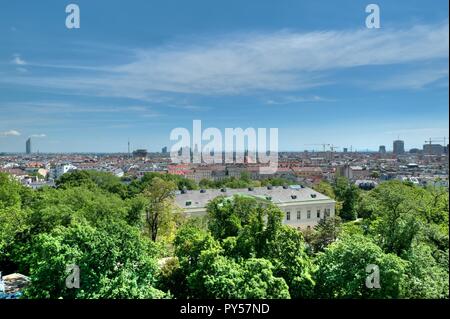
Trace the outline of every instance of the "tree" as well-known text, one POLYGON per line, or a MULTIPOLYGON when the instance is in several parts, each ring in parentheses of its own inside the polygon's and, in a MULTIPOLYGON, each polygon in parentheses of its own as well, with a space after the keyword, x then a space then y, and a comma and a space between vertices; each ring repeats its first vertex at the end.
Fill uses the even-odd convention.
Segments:
POLYGON ((128 186, 128 197, 132 197, 137 195, 149 188, 153 181, 153 179, 158 178, 163 180, 167 182, 172 182, 176 184, 176 188, 180 190, 185 189, 191 190, 194 189, 198 189, 198 186, 195 181, 178 175, 160 173, 156 172, 149 172, 144 174, 143 178, 133 180, 128 186))
POLYGON ((87 188, 94 188, 96 185, 94 181, 93 181, 89 172, 85 170, 74 170, 76 171, 69 172, 59 177, 55 182, 57 187, 62 188, 66 188, 83 186, 87 188))
POLYGON ((84 187, 93 190, 97 187, 105 191, 118 195, 122 198, 126 198, 128 194, 127 193, 127 187, 122 182, 120 178, 112 174, 107 172, 103 172, 92 170, 76 170, 62 175, 61 177, 56 180, 56 184, 58 188, 66 189, 76 187, 84 187))
POLYGON ((117 195, 101 190, 97 187, 91 188, 84 186, 73 186, 60 189, 47 188, 38 192, 34 200, 29 206, 31 213, 29 217, 33 234, 44 232, 49 232, 58 225, 66 226, 80 219, 85 219, 94 226, 101 225, 104 223, 125 219, 127 212, 127 207, 124 201, 117 195))
POLYGON ((0 209, 3 208, 15 206, 20 206, 21 198, 21 194, 20 194, 22 186, 17 182, 9 175, 5 173, 0 173, 0 209))
POLYGON ((288 287, 284 279, 275 276, 273 273, 274 268, 270 261, 263 259, 252 258, 237 262, 232 259, 220 255, 220 251, 214 250, 205 250, 200 256, 198 266, 194 272, 189 275, 188 279, 189 285, 193 291, 193 298, 218 298, 259 299, 280 298, 285 299, 290 297, 288 287))
POLYGON ((201 229, 195 226, 188 224, 186 224, 179 229, 176 235, 173 243, 174 245, 174 255, 180 260, 180 264, 184 264, 192 270, 196 266, 198 259, 200 255, 203 250, 215 249, 219 249, 220 247, 219 243, 211 236, 210 232, 201 229))
MULTIPOLYGON (((94 227, 125 221, 128 208, 125 202, 117 195, 102 190, 97 187, 89 188, 85 186, 74 186, 65 188, 44 188, 37 191, 32 191, 34 196, 30 196, 27 191, 21 192, 21 203, 22 208, 20 209, 21 225, 16 218, 14 229, 15 231, 13 239, 5 249, 9 264, 14 267, 13 271, 18 271, 26 274, 30 271, 30 267, 27 256, 32 254, 32 239, 41 234, 49 234, 56 228, 61 226, 66 227, 82 222, 86 222, 94 227)), ((9 213, 9 218, 15 216, 9 213)))
POLYGON ((182 269, 178 257, 173 257, 165 260, 160 269, 157 278, 156 288, 166 292, 172 296, 179 298, 184 299, 188 297, 188 292, 189 288, 187 284, 186 276, 182 269))
POLYGON ((379 178, 380 177, 380 173, 378 171, 374 171, 369 175, 373 178, 379 178))
POLYGON ((9 175, 4 173, 0 173, 0 269, 4 271, 10 270, 15 271, 17 267, 16 262, 12 260, 11 253, 16 242, 20 241, 21 234, 28 231, 29 227, 28 220, 29 211, 24 203, 29 201, 32 197, 27 190, 9 175))
MULTIPOLYGON (((8 175, 0 173, 0 269, 7 272, 20 272, 31 277, 32 283, 25 292, 25 298, 157 298, 173 296, 177 298, 449 298, 449 234, 448 218, 449 201, 448 190, 440 187, 420 187, 396 181, 384 182, 371 191, 361 192, 346 179, 338 179, 332 189, 328 183, 320 183, 314 188, 343 204, 342 214, 348 219, 341 223, 339 217, 322 219, 313 231, 303 233, 283 224, 283 212, 267 200, 248 196, 218 197, 207 204, 208 216, 184 220, 172 207, 174 190, 191 185, 184 178, 168 174, 149 173, 141 180, 132 181, 130 187, 124 186, 121 180, 110 174, 89 171, 67 173, 58 182, 59 187, 34 190, 23 186, 8 175), (69 289, 65 286, 66 266, 77 264, 81 271, 81 289, 69 289), (379 269, 381 289, 366 287, 366 278, 376 270, 368 265, 376 265, 379 269), (351 221, 357 214, 361 218, 351 221)), ((223 181, 209 181, 204 183, 229 187, 256 184, 244 178, 228 178, 223 181)), ((268 179, 262 183, 277 184, 277 179, 268 179)))
POLYGON ((241 172, 240 176, 240 180, 244 181, 245 182, 250 183, 251 181, 251 176, 249 172, 245 171, 244 171, 242 172, 241 172))
POLYGON ((119 195, 123 199, 127 198, 127 187, 120 178, 112 174, 107 172, 93 171, 87 171, 91 179, 98 187, 111 193, 119 195))
MULTIPOLYGON (((275 233, 281 226, 281 213, 278 208, 270 206, 265 208, 257 203, 254 199, 234 197, 230 202, 225 197, 213 204, 214 209, 220 208, 221 201, 231 211, 216 211, 219 221, 212 216, 209 220, 208 227, 212 227, 213 231, 203 230, 194 225, 185 224, 177 233, 174 243, 176 256, 179 263, 179 268, 174 260, 164 270, 164 287, 173 282, 173 278, 177 278, 175 287, 169 289, 176 297, 207 298, 289 298, 289 289, 284 278, 278 274, 282 272, 278 258, 288 258, 296 253, 301 258, 299 251, 294 249, 295 245, 288 245, 287 250, 280 253, 282 246, 286 244, 287 235, 282 233, 275 237, 275 233), (277 241, 272 243, 270 250, 273 260, 278 262, 276 267, 269 259, 266 244, 268 240, 277 241), (220 232, 218 226, 230 224, 236 227, 227 227, 229 233, 220 232), (237 216, 243 216, 245 222, 237 224, 230 222, 229 217, 233 222, 237 216), (184 286, 185 295, 179 291, 179 286, 184 286), (263 216, 267 216, 267 223, 264 222, 263 216), (285 256, 288 249, 291 255, 285 256), (238 236, 227 236, 231 234, 238 236)), ((296 275, 301 277, 301 272, 296 275)))
POLYGON ((423 244, 419 244, 412 247, 404 256, 409 262, 407 269, 408 279, 404 285, 405 298, 412 298, 429 299, 427 298, 438 299, 449 299, 449 292, 448 251, 441 257, 448 262, 441 264, 434 257, 432 253, 433 251, 431 247, 423 244))
POLYGON ((307 254, 306 249, 305 242, 301 233, 290 226, 282 225, 277 230, 275 235, 268 237, 272 239, 266 241, 264 251, 258 257, 269 260, 274 266, 274 274, 284 279, 289 287, 289 293, 292 298, 309 298, 313 297, 315 283, 313 276, 315 268, 311 259, 307 254))
POLYGON ((199 185, 202 188, 213 188, 220 187, 221 185, 215 181, 208 179, 204 178, 200 180, 199 185), (217 186, 218 185, 220 186, 217 186))
POLYGON ((336 240, 340 232, 341 224, 341 220, 339 216, 330 217, 326 218, 320 220, 318 224, 315 226, 314 231, 309 242, 314 252, 323 251, 323 249, 336 240))
POLYGON ((326 181, 322 180, 317 185, 316 183, 313 187, 313 189, 322 194, 329 197, 330 198, 334 199, 336 198, 336 194, 335 193, 332 185, 326 181))
POLYGON ((378 246, 365 237, 360 235, 346 236, 328 246, 324 251, 319 253, 316 261, 317 267, 317 271, 315 275, 316 284, 315 291, 317 297, 322 298, 401 298, 403 285, 406 278, 405 274, 406 272, 407 262, 393 254, 387 254, 378 246), (379 268, 380 288, 368 288, 366 285, 367 276, 371 275, 365 271, 369 265, 375 265, 379 268))
POLYGON ((243 294, 242 298, 249 299, 289 299, 290 297, 288 285, 283 278, 275 274, 276 270, 270 261, 262 258, 251 258, 244 261, 242 266, 244 271, 243 272, 244 281, 242 290, 243 294))
POLYGON ((369 192, 362 192, 356 208, 358 213, 358 217, 368 220, 372 219, 372 215, 376 212, 377 208, 373 199, 371 195, 371 191, 367 191, 369 192))
POLYGON ((165 265, 162 270, 163 275, 160 279, 160 284, 162 288, 168 290, 177 298, 187 298, 195 294, 192 287, 188 283, 188 277, 198 268, 198 264, 201 253, 206 250, 215 250, 220 249, 219 243, 213 238, 209 232, 189 223, 186 223, 178 229, 175 238, 173 242, 175 259, 165 265))
POLYGON ((328 182, 324 180, 322 180, 317 184, 313 185, 313 189, 322 194, 336 200, 335 209, 336 214, 340 214, 342 209, 342 201, 341 201, 337 199, 335 191, 332 185, 328 182))
POLYGON ((11 206, 13 207, 0 208, 0 269, 3 271, 15 271, 18 265, 11 258, 12 249, 15 244, 20 238, 21 233, 28 231, 29 227, 27 220, 28 211, 16 206, 11 206))
POLYGON ((277 214, 280 210, 275 209, 271 206, 267 207, 259 206, 254 201, 254 213, 248 218, 248 222, 242 224, 236 235, 227 237, 224 241, 224 246, 228 244, 227 250, 229 255, 237 259, 242 258, 261 257, 269 238, 273 237, 278 228, 278 224, 274 227, 274 220, 272 217, 273 214, 277 214))
POLYGON ((176 186, 174 182, 168 181, 164 181, 163 179, 156 177, 151 182, 147 189, 144 190, 143 194, 148 200, 145 210, 146 221, 150 238, 154 241, 156 241, 159 230, 165 222, 166 223, 170 220, 173 209, 172 201, 175 195, 174 193, 176 186))
POLYGON ((261 208, 254 198, 245 196, 236 195, 228 198, 221 196, 217 197, 209 202, 207 206, 207 211, 209 219, 208 227, 212 234, 217 239, 224 239, 230 236, 237 236, 239 232, 244 226, 249 224, 253 219, 258 218, 258 212, 261 208))
POLYGON ((274 177, 270 178, 266 178, 262 180, 261 181, 261 186, 265 186, 269 185, 276 186, 280 186, 287 185, 291 183, 291 181, 287 179, 278 177, 274 177))
POLYGON ((127 209, 127 213, 125 219, 129 225, 135 226, 141 228, 145 227, 145 222, 143 216, 145 215, 145 211, 148 199, 142 194, 141 194, 126 200, 127 209))
POLYGON ((236 196, 231 199, 221 198, 211 204, 209 226, 214 238, 219 239, 226 256, 238 260, 256 258, 270 262, 273 267, 273 275, 284 279, 288 286, 290 295, 294 298, 311 297, 314 283, 312 278, 313 266, 309 257, 306 253, 306 247, 301 233, 290 227, 282 224, 282 218, 283 214, 280 209, 272 204, 263 202, 259 203, 254 199, 241 196, 236 196))
POLYGON ((32 253, 29 257, 31 284, 25 291, 25 298, 95 298, 160 298, 166 296, 163 292, 154 288, 155 282, 156 267, 155 256, 151 255, 151 243, 139 235, 138 230, 125 224, 117 224, 105 225, 97 228, 81 223, 71 227, 58 227, 49 234, 41 234, 34 240, 32 253), (80 289, 70 289, 66 286, 67 270, 68 265, 77 265, 79 269, 80 289))
POLYGON ((171 175, 173 176, 177 176, 174 181, 176 183, 179 190, 187 189, 188 190, 194 190, 198 189, 198 186, 194 180, 183 177, 182 177, 175 175, 171 175))
POLYGON ((383 183, 370 192, 369 206, 365 210, 372 211, 371 216, 370 232, 380 246, 387 252, 392 252, 398 255, 410 248, 414 239, 418 234, 421 228, 421 217, 418 211, 419 203, 415 188, 414 186, 408 186, 400 182, 394 181, 393 182, 383 183))
POLYGON ((347 179, 344 177, 338 177, 335 182, 334 187, 334 191, 336 195, 338 201, 342 202, 342 208, 340 211, 340 216, 344 221, 355 220, 357 217, 357 213, 356 209, 359 198, 359 191, 357 187, 347 179))

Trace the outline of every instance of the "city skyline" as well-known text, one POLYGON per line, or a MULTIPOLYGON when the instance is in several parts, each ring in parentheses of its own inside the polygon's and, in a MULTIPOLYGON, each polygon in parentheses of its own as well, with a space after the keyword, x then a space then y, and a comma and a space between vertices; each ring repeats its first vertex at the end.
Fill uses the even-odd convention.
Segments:
POLYGON ((25 140, 32 137, 33 149, 45 153, 126 153, 129 139, 132 149, 146 149, 157 152, 176 143, 169 140, 170 131, 177 127, 192 128, 192 120, 201 119, 207 127, 227 128, 276 127, 279 131, 279 151, 300 151, 314 148, 305 145, 326 143, 349 149, 377 151, 380 145, 385 145, 388 152, 392 150, 392 142, 398 138, 405 141, 405 149, 422 148, 427 139, 448 137, 448 2, 378 1, 381 12, 381 29, 370 30, 365 27, 367 1, 343 1, 338 8, 327 4, 286 1, 262 4, 249 0, 244 7, 238 0, 214 5, 205 0, 191 3, 135 1, 126 8, 133 19, 122 13, 121 4, 98 1, 94 3, 80 0, 81 29, 70 30, 65 27, 65 4, 27 3, 28 11, 23 10, 24 1, 4 4, 0 16, 0 35, 4 41, 0 53, 0 152, 25 152, 25 140), (113 18, 113 22, 98 18, 98 12, 113 18))
MULTIPOLYGON (((144 150, 150 153, 167 153, 169 149, 168 146, 164 146, 159 150, 156 148, 132 148, 129 140, 127 143, 127 151, 95 152, 84 151, 78 152, 42 152, 38 149, 34 153, 32 150, 32 137, 29 137, 25 142, 25 152, 5 152, 0 149, 0 154, 2 153, 19 154, 24 153, 28 155, 33 154, 90 154, 94 153, 103 154, 126 154, 131 155, 132 152, 137 151, 144 150)), ((363 152, 378 153, 396 153, 393 144, 397 141, 406 142, 402 140, 395 140, 391 142, 392 148, 382 144, 378 145, 378 150, 374 149, 364 148, 357 149, 350 145, 350 147, 337 147, 333 152, 341 153, 354 152, 358 152, 365 153, 363 152)), ((441 140, 432 140, 433 144, 428 140, 424 141, 425 143, 420 147, 412 147, 408 148, 403 145, 404 153, 417 149, 421 151, 425 151, 426 146, 433 146, 437 145, 446 148, 448 144, 449 138, 445 137, 441 140)), ((316 147, 312 147, 295 150, 279 150, 279 152, 287 153, 292 152, 302 152, 306 151, 311 152, 323 153, 323 146, 326 145, 329 147, 325 147, 325 152, 331 152, 330 146, 334 147, 333 144, 322 144, 318 143, 316 147)), ((247 152, 247 150, 241 151, 239 153, 247 152)))

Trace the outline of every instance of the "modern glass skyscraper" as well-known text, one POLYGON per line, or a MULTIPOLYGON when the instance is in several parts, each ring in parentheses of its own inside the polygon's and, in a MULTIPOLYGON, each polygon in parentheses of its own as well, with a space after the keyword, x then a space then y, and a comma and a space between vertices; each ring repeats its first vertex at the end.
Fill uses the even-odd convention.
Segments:
POLYGON ((26 142, 26 154, 31 154, 32 150, 31 145, 31 138, 28 138, 26 142))
POLYGON ((395 140, 393 143, 393 153, 397 155, 400 155, 405 153, 404 145, 404 141, 400 140, 395 140))

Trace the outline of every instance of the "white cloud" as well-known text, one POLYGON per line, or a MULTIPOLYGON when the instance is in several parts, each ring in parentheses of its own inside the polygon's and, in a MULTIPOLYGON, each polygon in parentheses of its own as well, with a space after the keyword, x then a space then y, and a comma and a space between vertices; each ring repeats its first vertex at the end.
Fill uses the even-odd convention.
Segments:
POLYGON ((203 106, 186 103, 178 103, 174 104, 166 104, 166 106, 175 109, 192 111, 203 111, 210 110, 210 107, 206 106, 203 106))
POLYGON ((48 136, 45 134, 33 134, 31 135, 30 136, 30 137, 37 138, 44 138, 48 136))
POLYGON ((428 86, 433 84, 437 84, 442 85, 441 81, 445 81, 448 87, 448 77, 449 75, 448 68, 428 68, 424 69, 419 69, 403 73, 403 74, 396 75, 386 79, 382 82, 378 84, 374 85, 374 89, 386 90, 387 89, 400 89, 404 88, 415 89, 421 89, 428 86))
MULTIPOLYGON (((35 101, 11 102, 2 103, 0 107, 3 111, 8 113, 20 108, 21 110, 29 115, 26 119, 22 117, 14 119, 16 126, 33 124, 37 119, 41 124, 45 123, 48 125, 55 122, 59 124, 77 114, 85 114, 90 118, 95 117, 96 121, 103 119, 109 121, 115 121, 110 115, 115 113, 120 118, 131 118, 135 121, 152 118, 160 117, 164 115, 158 112, 153 106, 145 105, 117 105, 82 103, 73 103, 69 101, 45 101, 47 100, 35 101)), ((10 125, 11 118, 5 123, 10 125)), ((0 126, 2 123, 2 119, 0 119, 0 126)))
POLYGON ((322 102, 333 101, 333 100, 325 98, 318 96, 305 96, 307 97, 299 96, 287 96, 277 99, 270 99, 266 101, 265 100, 265 104, 272 105, 276 105, 291 104, 296 103, 315 102, 322 102))
POLYGON ((209 40, 194 41, 189 44, 175 44, 153 48, 136 50, 129 63, 110 66, 99 66, 98 71, 80 66, 75 75, 67 76, 63 65, 59 76, 49 77, 12 77, 2 80, 15 83, 66 90, 72 93, 105 96, 127 97, 144 100, 161 93, 178 93, 216 95, 225 94, 239 94, 251 91, 280 91, 299 90, 329 84, 333 71, 364 66, 370 66, 413 63, 449 58, 448 21, 438 25, 424 25, 402 30, 384 28, 379 30, 331 31, 302 33, 287 31, 280 32, 237 35, 209 40))
POLYGON ((10 62, 16 65, 26 65, 27 63, 26 61, 21 58, 19 54, 15 54, 13 57, 12 61, 10 62))
POLYGON ((20 132, 19 132, 15 130, 8 130, 10 131, 6 131, 0 132, 0 137, 16 136, 20 136, 21 135, 20 132))

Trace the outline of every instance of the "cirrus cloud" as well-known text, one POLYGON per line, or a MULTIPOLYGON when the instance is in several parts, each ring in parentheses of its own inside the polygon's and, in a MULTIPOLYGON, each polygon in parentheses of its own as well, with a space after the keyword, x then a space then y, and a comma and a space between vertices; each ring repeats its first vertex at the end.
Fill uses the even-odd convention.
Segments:
POLYGON ((33 134, 31 135, 30 136, 30 137, 37 138, 44 138, 48 136, 45 134, 33 134))
POLYGON ((0 132, 0 137, 19 136, 21 135, 21 133, 15 130, 8 130, 10 131, 6 131, 0 132))
MULTIPOLYGON (((337 80, 332 77, 335 71, 367 66, 372 67, 434 61, 448 59, 449 43, 448 21, 434 25, 420 25, 405 29, 393 29, 385 28, 378 30, 361 29, 346 31, 323 31, 302 33, 291 31, 263 33, 240 34, 193 41, 189 43, 173 43, 169 45, 135 50, 133 55, 129 55, 129 50, 125 50, 127 62, 114 65, 100 65, 96 68, 72 65, 73 75, 67 75, 67 65, 61 65, 58 73, 58 65, 51 66, 56 72, 53 76, 35 77, 26 75, 6 78, 0 81, 57 89, 76 94, 117 97, 125 97, 145 100, 161 94, 234 95, 257 91, 279 92, 306 89, 331 84, 337 80)), ((411 83, 413 89, 418 84, 411 83)))

